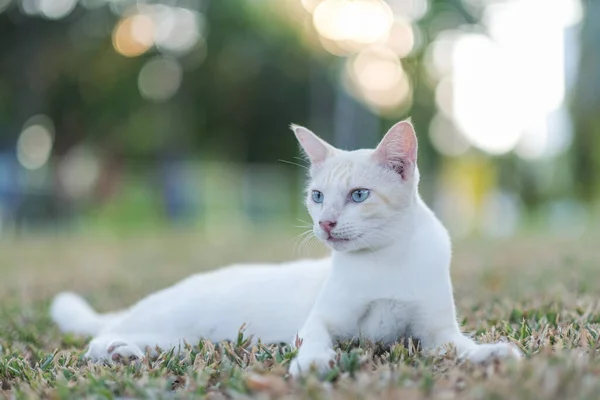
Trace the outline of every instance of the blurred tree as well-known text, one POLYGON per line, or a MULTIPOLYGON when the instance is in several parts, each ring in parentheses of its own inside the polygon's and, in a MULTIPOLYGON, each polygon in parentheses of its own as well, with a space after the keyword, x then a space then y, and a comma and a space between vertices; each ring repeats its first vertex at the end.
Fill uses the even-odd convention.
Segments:
POLYGON ((600 2, 589 0, 584 3, 585 8, 583 24, 581 34, 580 66, 575 89, 573 96, 571 110, 575 124, 575 133, 573 143, 573 160, 575 175, 576 190, 578 195, 587 202, 595 200, 600 193, 600 134, 600 115, 598 111, 600 104, 600 81, 597 76, 600 69, 600 48, 597 41, 600 36, 600 2))
POLYGON ((180 142, 179 148, 208 155, 217 152, 219 156, 241 161, 273 161, 279 158, 290 158, 296 153, 293 141, 272 140, 285 132, 290 121, 306 121, 308 110, 308 78, 311 55, 308 49, 302 47, 293 28, 282 24, 272 24, 269 32, 260 29, 265 20, 259 20, 247 9, 254 6, 242 0, 232 0, 227 2, 211 1, 205 16, 211 26, 205 61, 197 68, 184 71, 184 85, 173 99, 156 106, 141 98, 137 86, 138 74, 144 63, 157 53, 153 51, 140 57, 126 58, 113 51, 109 29, 103 39, 81 37, 81 21, 108 20, 113 27, 118 19, 106 6, 91 10, 78 9, 67 18, 52 22, 24 15, 16 5, 0 15, 0 35, 3 44, 0 48, 0 101, 5 112, 0 114, 9 120, 10 130, 1 134, 15 141, 25 120, 32 115, 42 113, 49 115, 55 123, 57 133, 54 151, 61 153, 82 139, 94 140, 101 147, 108 145, 142 161, 147 157, 155 157, 166 147, 173 147, 173 142, 180 142))
MULTIPOLYGON (((81 141, 91 142, 104 151, 105 160, 123 160, 127 167, 147 172, 149 165, 157 180, 168 171, 178 171, 171 163, 189 156, 253 163, 274 162, 279 159, 293 160, 298 148, 286 129, 290 122, 305 123, 330 140, 342 136, 345 129, 379 131, 380 136, 400 115, 374 115, 340 90, 340 59, 315 46, 306 46, 300 33, 303 22, 310 23, 308 13, 293 24, 274 11, 277 1, 221 0, 182 3, 202 6, 200 10, 209 27, 205 45, 192 55, 178 57, 183 71, 183 83, 172 99, 156 102, 145 99, 140 93, 138 82, 140 72, 148 61, 162 55, 156 48, 136 57, 126 57, 116 52, 110 35, 122 17, 110 10, 109 1, 94 10, 79 6, 66 18, 54 21, 24 14, 16 1, 0 15, 0 141, 11 152, 24 123, 32 114, 45 113, 54 121, 56 134, 53 151, 59 158, 81 141), (341 103, 353 114, 346 124, 332 123, 333 118, 344 118, 341 103)), ((437 111, 433 85, 425 77, 425 49, 440 31, 479 23, 481 9, 459 0, 430 0, 428 11, 418 23, 417 48, 402 63, 412 82, 414 102, 404 116, 411 116, 420 137, 420 157, 422 170, 436 170, 440 165, 440 158, 427 139, 430 122, 437 111)), ((600 91, 591 77, 600 69, 600 56, 595 41, 600 34, 596 21, 600 16, 599 3, 589 1, 583 34, 581 74, 573 104, 577 132, 574 151, 580 194, 589 199, 599 191, 600 182, 593 179, 600 170, 600 121, 594 111, 600 100, 600 91)), ((512 156, 497 160, 500 182, 519 186, 518 179, 510 179, 520 167, 512 156)), ((527 182, 533 175, 521 174, 525 203, 532 206, 541 200, 539 190, 527 182)), ((368 143, 347 141, 354 146, 368 143)), ((178 1, 163 1, 176 6, 178 1)))

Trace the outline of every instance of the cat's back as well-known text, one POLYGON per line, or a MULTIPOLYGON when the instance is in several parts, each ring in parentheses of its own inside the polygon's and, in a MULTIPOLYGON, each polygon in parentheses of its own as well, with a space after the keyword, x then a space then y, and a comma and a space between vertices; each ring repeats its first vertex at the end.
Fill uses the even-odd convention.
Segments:
POLYGON ((419 258, 426 260, 433 256, 438 256, 443 265, 449 264, 451 253, 451 241, 450 236, 447 230, 440 220, 422 199, 418 198, 419 210, 417 216, 417 228, 414 232, 414 236, 412 241, 419 258))
POLYGON ((186 337, 204 337, 214 340, 234 339, 241 324, 246 324, 247 332, 261 338, 266 342, 283 340, 288 342, 306 318, 329 272, 331 264, 330 259, 305 259, 276 265, 262 264, 234 265, 209 272, 196 274, 168 288, 152 294, 139 302, 132 308, 126 318, 131 319, 131 324, 140 327, 146 325, 155 330, 156 321, 160 321, 161 329, 178 332, 186 337), (148 318, 149 312, 153 318, 148 318))
POLYGON ((330 268, 331 262, 329 258, 323 259, 306 259, 287 262, 280 264, 236 264, 211 271, 195 274, 166 289, 156 293, 149 297, 160 297, 177 294, 176 298, 181 298, 181 302, 210 300, 211 303, 237 303, 236 298, 244 298, 247 303, 268 301, 276 299, 279 295, 283 297, 296 294, 303 293, 307 296, 320 289, 330 268))
POLYGON ((204 293, 198 295, 196 302, 204 304, 201 308, 204 319, 200 320, 195 330, 209 333, 205 335, 214 340, 220 340, 229 333, 236 333, 242 324, 246 324, 246 332, 260 338, 265 342, 288 342, 306 319, 329 272, 331 264, 330 259, 311 260, 311 259, 290 262, 279 265, 237 265, 215 272, 208 276, 196 275, 189 284, 191 289, 200 291, 203 286, 204 293))
POLYGON ((182 281, 177 285, 181 291, 188 287, 209 286, 213 292, 220 288, 228 293, 235 289, 239 289, 243 287, 268 284, 280 286, 295 283, 310 286, 319 286, 328 274, 332 261, 328 258, 321 259, 305 259, 286 262, 279 264, 236 264, 223 268, 202 273, 197 273, 182 281))

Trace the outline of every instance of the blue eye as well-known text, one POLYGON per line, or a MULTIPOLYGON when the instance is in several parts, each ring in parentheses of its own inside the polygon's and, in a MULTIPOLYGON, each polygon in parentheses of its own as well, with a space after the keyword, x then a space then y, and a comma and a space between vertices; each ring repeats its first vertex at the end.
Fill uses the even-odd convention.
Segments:
POLYGON ((323 203, 324 199, 324 196, 322 192, 315 190, 313 190, 312 193, 312 200, 316 203, 323 203))
POLYGON ((351 199, 356 203, 360 203, 364 201, 369 197, 370 193, 371 192, 367 189, 357 189, 352 192, 351 193, 351 199))

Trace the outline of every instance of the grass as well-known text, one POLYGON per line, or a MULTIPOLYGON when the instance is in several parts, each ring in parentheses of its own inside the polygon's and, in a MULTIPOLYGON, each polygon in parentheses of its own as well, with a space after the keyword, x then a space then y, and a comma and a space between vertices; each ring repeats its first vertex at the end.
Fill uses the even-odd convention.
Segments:
POLYGON ((600 293, 598 237, 593 235, 575 240, 543 236, 528 236, 499 241, 473 240, 457 244, 453 267, 453 277, 458 311, 466 330, 483 342, 508 340, 518 344, 527 356, 521 363, 493 363, 483 366, 460 362, 451 355, 436 358, 420 356, 414 348, 397 345, 385 350, 372 343, 342 344, 338 347, 339 362, 323 382, 313 375, 297 383, 286 377, 286 368, 294 353, 285 347, 251 346, 242 334, 235 343, 193 343, 181 358, 167 352, 152 360, 115 366, 95 365, 81 360, 88 338, 60 334, 47 316, 48 302, 57 291, 68 289, 82 293, 101 311, 125 306, 151 291, 168 285, 193 272, 237 261, 284 260, 294 255, 294 244, 284 235, 223 237, 209 242, 197 234, 182 231, 138 237, 80 237, 9 239, 0 243, 0 394, 8 398, 185 398, 201 395, 211 398, 254 398, 415 399, 428 398, 488 399, 503 398, 596 399, 600 390, 600 359, 598 352, 600 333, 600 310, 598 299, 600 293))

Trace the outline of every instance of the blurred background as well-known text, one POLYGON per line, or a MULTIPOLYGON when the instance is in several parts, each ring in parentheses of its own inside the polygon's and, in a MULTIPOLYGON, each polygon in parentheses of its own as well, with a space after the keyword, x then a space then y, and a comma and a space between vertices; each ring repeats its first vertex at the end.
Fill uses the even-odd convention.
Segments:
POLYGON ((600 2, 577 0, 27 0, 0 0, 0 238, 44 232, 127 232, 182 227, 224 236, 273 228, 291 229, 307 220, 301 196, 305 173, 296 143, 288 127, 291 121, 308 127, 339 148, 373 147, 394 122, 411 116, 419 136, 423 195, 456 237, 475 235, 502 237, 533 229, 577 237, 594 226, 600 190, 600 2))

